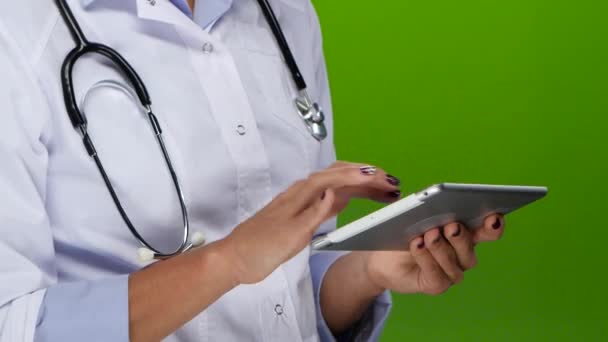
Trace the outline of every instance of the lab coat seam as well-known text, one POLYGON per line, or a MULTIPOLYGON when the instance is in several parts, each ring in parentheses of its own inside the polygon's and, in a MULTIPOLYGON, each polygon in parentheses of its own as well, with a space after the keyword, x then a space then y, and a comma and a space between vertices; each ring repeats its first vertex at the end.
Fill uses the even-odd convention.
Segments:
POLYGON ((58 26, 60 16, 58 12, 57 12, 52 20, 49 20, 48 29, 45 34, 45 39, 40 41, 40 47, 36 52, 37 56, 32 56, 31 63, 36 80, 36 82, 39 86, 45 98, 49 113, 48 118, 45 123, 41 137, 45 145, 50 156, 51 151, 48 147, 50 142, 52 139, 52 131, 50 128, 53 115, 52 114, 52 108, 50 96, 43 85, 39 75, 37 71, 42 57, 48 45, 53 34, 58 26), (48 133, 48 136, 47 136, 43 133, 48 133))
POLYGON ((53 12, 53 13, 46 24, 39 40, 35 45, 36 47, 33 52, 30 61, 30 63, 34 69, 37 67, 40 60, 50 41, 50 39, 58 24, 60 16, 58 12, 53 12))
POLYGON ((263 312, 261 308, 258 307, 262 304, 258 303, 257 302, 258 308, 257 312, 258 314, 258 324, 261 334, 261 341, 264 342, 273 342, 270 338, 264 323, 263 312))
MULTIPOLYGON (((24 310, 23 314, 24 322, 21 336, 23 337, 23 342, 34 341, 39 315, 43 306, 44 298, 46 295, 46 287, 14 299, 10 303, 10 305, 22 305, 24 310)), ((3 334, 0 338, 4 337, 3 334)), ((7 328, 10 330, 11 327, 7 328)), ((19 329, 15 327, 14 329, 19 329)))
MULTIPOLYGON (((242 220, 254 214, 247 207, 242 192, 246 185, 243 181, 242 177, 247 177, 251 170, 243 166, 236 158, 233 147, 234 143, 229 142, 230 137, 227 137, 223 132, 222 124, 217 121, 213 112, 214 110, 213 105, 210 104, 211 115, 222 133, 221 135, 227 143, 229 154, 235 166, 237 177, 237 189, 236 193, 238 206, 237 211, 239 218, 237 224, 242 220)), ((268 154, 259 133, 259 128, 258 123, 255 117, 254 109, 251 104, 247 91, 242 87, 236 90, 242 92, 244 102, 249 109, 250 116, 248 119, 255 129, 256 136, 255 138, 259 144, 260 150, 260 160, 254 171, 255 174, 264 173, 267 188, 271 187, 271 180, 269 176, 269 171, 270 166, 268 158, 268 154)), ((194 50, 187 44, 185 39, 179 29, 175 28, 183 43, 188 52, 191 68, 196 71, 196 67, 193 62, 194 54, 194 50)), ((224 48, 226 55, 230 60, 231 68, 235 71, 235 75, 240 85, 244 84, 238 72, 238 68, 235 64, 233 57, 228 48, 224 48)), ((204 82, 199 75, 196 79, 200 85, 202 93, 206 95, 204 82)), ((222 42, 217 41, 216 44, 223 46, 222 42)), ((253 128, 250 134, 254 134, 253 128)))
POLYGON ((26 341, 30 341, 30 336, 32 341, 34 340, 37 328, 40 322, 39 322, 41 311, 43 314, 44 306, 44 302, 48 288, 44 288, 32 293, 28 295, 30 300, 29 304, 33 307, 33 311, 29 312, 31 316, 28 317, 27 321, 32 320, 35 322, 34 329, 31 329, 30 333, 26 341))
MULTIPOLYGON (((303 341, 303 335, 298 322, 296 314, 297 312, 292 299, 291 293, 291 288, 287 279, 287 275, 282 265, 279 267, 281 274, 281 279, 284 286, 287 290, 288 295, 287 298, 289 301, 289 307, 291 312, 293 316, 290 320, 290 323, 295 323, 295 328, 299 337, 299 341, 303 341)), ((285 303, 282 304, 285 305, 285 303)))
MULTIPOLYGON (((266 90, 261 90, 260 92, 271 114, 280 121, 305 139, 308 139, 309 134, 296 124, 273 110, 272 100, 266 90)), ((292 82, 286 72, 285 68, 281 68, 280 75, 281 80, 287 89, 285 95, 291 99, 295 99, 296 95, 292 90, 289 82, 292 82)), ((275 58, 279 61, 281 61, 280 57, 275 54, 265 53, 243 46, 242 49, 250 53, 254 53, 258 55, 262 58, 275 58)), ((295 107, 291 107, 293 111, 292 115, 297 115, 295 107)), ((252 64, 251 59, 247 58, 247 60, 252 67, 255 67, 252 64)), ((257 77, 256 78, 257 83, 261 83, 257 77)), ((285 115, 291 115, 288 113, 285 113, 285 115)), ((302 127, 305 124, 301 123, 302 127)))
MULTIPOLYGON (((301 150, 306 162, 306 167, 305 171, 310 174, 318 163, 317 159, 319 155, 321 144, 313 138, 298 114, 294 103, 289 103, 291 111, 288 111, 280 113, 275 110, 275 101, 272 97, 276 96, 288 98, 290 102, 298 96, 296 87, 284 62, 283 57, 279 49, 272 33, 268 27, 261 28, 249 22, 240 22, 236 24, 244 29, 255 30, 259 30, 264 35, 263 39, 248 40, 240 37, 239 42, 239 46, 245 53, 254 55, 258 58, 267 58, 281 65, 277 69, 282 86, 284 95, 273 95, 264 87, 263 83, 256 74, 253 78, 258 84, 261 97, 272 116, 301 138, 295 140, 301 150), (285 117, 293 114, 293 118, 285 117)), ((284 33, 297 60, 298 54, 293 43, 296 41, 291 32, 285 31, 284 33)), ((297 8, 310 26, 310 13, 304 8, 297 8)), ((274 5, 286 5, 293 8, 292 4, 283 2, 285 0, 277 0, 274 5)), ((247 61, 251 67, 251 70, 255 70, 255 64, 248 55, 247 61)), ((297 65, 304 65, 300 59, 297 65)), ((281 13, 279 8, 276 12, 281 13)))
MULTIPOLYGON (((278 71, 284 91, 284 95, 292 101, 297 97, 295 85, 284 62, 280 51, 277 46, 271 31, 267 28, 260 28, 250 23, 239 22, 238 25, 242 27, 250 27, 262 31, 265 36, 264 42, 272 45, 272 48, 259 47, 260 40, 255 40, 257 44, 251 44, 249 40, 246 40, 241 37, 239 46, 247 53, 251 53, 263 58, 276 59, 276 62, 281 64, 278 71)), ((297 110, 292 102, 290 105, 292 113, 278 113, 274 108, 272 96, 265 89, 256 75, 254 78, 259 85, 260 89, 260 93, 266 105, 273 117, 277 119, 301 137, 297 142, 305 157, 308 173, 312 172, 312 164, 316 163, 311 152, 313 148, 320 150, 320 145, 316 140, 314 141, 304 124, 298 116, 292 119, 284 117, 287 115, 292 115, 297 116, 297 110)), ((290 41, 295 41, 289 32, 285 32, 286 38, 290 41)), ((249 64, 255 71, 255 66, 251 59, 247 58, 249 64)), ((302 14, 308 17, 308 13, 302 9, 302 14)), ((282 5, 284 0, 279 0, 282 5)), ((289 46, 293 47, 294 43, 289 46)), ((300 62, 299 65, 304 65, 300 62)))
MULTIPOLYGON (((81 8, 72 6, 73 13, 78 21, 81 28, 88 38, 90 40, 104 41, 107 46, 109 39, 104 36, 105 31, 101 31, 97 30, 96 25, 92 24, 95 20, 91 20, 92 15, 80 15, 79 10, 80 12, 81 8)), ((95 11, 92 9, 82 8, 82 12, 87 13, 92 13, 95 11)), ((118 12, 131 16, 130 12, 126 10, 118 10, 118 12)), ((120 49, 115 49, 119 51, 120 53, 120 49)), ((67 30, 67 24, 66 27, 67 30)), ((116 46, 113 47, 116 48, 116 46)))
POLYGON ((305 10, 306 3, 303 2, 309 2, 309 0, 277 0, 284 5, 288 6, 294 9, 304 12, 305 10))
MULTIPOLYGON (((313 138, 305 127, 297 127, 295 123, 292 124, 289 120, 283 118, 273 111, 272 113, 284 122, 288 123, 294 129, 303 137, 298 144, 302 149, 305 156, 307 171, 310 174, 313 170, 313 163, 316 163, 313 159, 314 153, 311 153, 312 148, 316 148, 320 152, 320 143, 313 138)), ((295 85, 288 74, 286 67, 281 70, 281 77, 285 85, 286 90, 290 99, 294 99, 297 97, 295 85)), ((297 115, 295 105, 292 109, 294 113, 291 115, 297 115)), ((304 124, 301 120, 299 126, 304 126, 304 124)), ((298 117, 299 121, 302 119, 298 117)), ((286 115, 290 115, 287 112, 286 115)))
MULTIPOLYGON (((228 143, 225 143, 227 147, 228 153, 235 167, 237 184, 235 193, 236 199, 236 208, 237 219, 235 223, 235 227, 242 221, 241 212, 245 211, 242 204, 242 194, 241 196, 242 182, 241 177, 243 173, 241 165, 236 161, 234 156, 228 143)), ((174 31, 182 42, 183 46, 188 51, 188 58, 190 67, 195 74, 197 70, 193 60, 195 52, 189 45, 179 28, 174 25, 172 25, 174 31)), ((196 80, 200 88, 200 92, 206 97, 205 89, 202 78, 197 74, 196 80)), ((221 126, 214 115, 210 113, 211 118, 220 131, 222 131, 221 126)), ((209 103, 209 111, 213 111, 212 107, 209 103)), ((224 134, 220 134, 223 140, 225 140, 224 134)))
MULTIPOLYGON (((39 114, 43 116, 38 137, 39 140, 42 137, 44 132, 50 121, 51 113, 50 108, 51 108, 48 96, 47 95, 33 66, 29 63, 29 59, 26 57, 25 52, 20 49, 16 41, 12 37, 0 20, 0 36, 4 37, 7 43, 12 47, 13 51, 20 60, 15 62, 21 64, 21 67, 24 69, 26 76, 32 84, 38 85, 38 90, 46 99, 47 109, 45 114, 39 114)), ((30 146, 36 153, 40 152, 40 148, 36 146, 32 140, 28 140, 30 146)))
POLYGON ((198 342, 207 342, 209 339, 209 317, 208 308, 207 308, 200 313, 198 319, 198 324, 199 336, 201 340, 198 342))

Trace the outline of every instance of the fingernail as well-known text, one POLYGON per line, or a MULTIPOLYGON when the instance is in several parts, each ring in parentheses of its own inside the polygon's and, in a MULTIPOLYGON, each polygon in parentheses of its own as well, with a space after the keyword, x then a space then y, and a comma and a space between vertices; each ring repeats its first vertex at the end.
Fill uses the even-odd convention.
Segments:
POLYGON ((460 235, 461 231, 461 227, 460 224, 459 224, 454 232, 453 231, 452 237, 456 237, 460 235))
POLYGON ((492 226, 494 229, 498 229, 502 226, 500 218, 497 217, 496 220, 492 226))
POLYGON ((373 175, 376 173, 377 169, 376 167, 372 166, 362 166, 364 167, 360 167, 360 171, 365 175, 373 175))
POLYGON ((425 246, 424 240, 423 240, 417 245, 418 249, 423 249, 425 246))
POLYGON ((396 198, 400 198, 401 196, 401 191, 392 191, 394 192, 390 192, 387 194, 391 197, 396 198))
POLYGON ((432 242, 433 244, 438 243, 441 237, 440 233, 432 242))
POLYGON ((400 180, 397 178, 391 175, 387 175, 387 182, 391 184, 391 185, 398 186, 400 185, 400 180))
POLYGON ((324 191, 321 196, 322 201, 325 197, 326 193, 325 191, 324 191))

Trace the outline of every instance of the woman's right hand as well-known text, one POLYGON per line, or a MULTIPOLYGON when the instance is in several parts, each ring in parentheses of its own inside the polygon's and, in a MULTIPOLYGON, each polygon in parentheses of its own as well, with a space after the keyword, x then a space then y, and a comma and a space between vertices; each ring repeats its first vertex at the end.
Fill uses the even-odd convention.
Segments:
POLYGON ((362 197, 378 200, 387 200, 396 196, 381 196, 382 192, 396 192, 395 181, 379 169, 341 162, 297 182, 278 196, 255 215, 239 225, 225 238, 203 247, 151 265, 129 276, 129 332, 131 341, 159 341, 173 332, 238 285, 256 283, 263 280, 282 264, 303 250, 309 243, 321 223, 343 209, 349 198, 362 197))
POLYGON ((218 243, 232 266, 238 284, 250 284, 262 281, 278 267, 301 251, 309 244, 320 224, 335 214, 336 198, 336 191, 345 188, 372 188, 389 190, 393 187, 384 180, 385 176, 378 176, 382 172, 371 166, 353 166, 349 167, 333 167, 311 174, 307 179, 298 181, 277 197, 256 214, 236 227, 232 233, 218 243))

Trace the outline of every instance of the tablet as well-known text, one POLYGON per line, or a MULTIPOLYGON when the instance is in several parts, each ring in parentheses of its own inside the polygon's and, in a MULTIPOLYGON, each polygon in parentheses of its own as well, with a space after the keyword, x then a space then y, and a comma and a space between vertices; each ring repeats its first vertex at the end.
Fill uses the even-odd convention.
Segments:
POLYGON ((442 183, 410 195, 328 234, 317 237, 312 241, 312 249, 320 250, 407 250, 412 239, 433 228, 445 225, 451 222, 458 221, 470 228, 478 227, 482 225, 484 218, 491 214, 508 214, 545 196, 549 190, 545 187, 442 183))

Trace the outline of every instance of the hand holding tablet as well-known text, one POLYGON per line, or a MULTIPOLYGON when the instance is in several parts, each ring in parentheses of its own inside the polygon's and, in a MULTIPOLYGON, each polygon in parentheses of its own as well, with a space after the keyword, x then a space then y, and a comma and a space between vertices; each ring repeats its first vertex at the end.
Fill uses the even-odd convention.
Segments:
POLYGON ((403 294, 408 293, 440 294, 463 280, 464 273, 475 267, 477 262, 476 247, 479 243, 499 240, 505 230, 505 215, 545 196, 548 190, 544 187, 455 184, 448 183, 436 185, 401 199, 390 200, 393 194, 399 194, 400 181, 382 169, 367 165, 339 162, 321 173, 337 169, 356 171, 358 167, 360 176, 349 173, 356 181, 354 186, 337 186, 325 193, 334 206, 332 213, 340 212, 351 198, 363 198, 391 204, 339 229, 313 239, 312 248, 318 251, 344 250, 353 252, 346 253, 333 264, 324 276, 322 293, 331 293, 323 298, 326 302, 342 298, 342 304, 353 296, 363 295, 367 298, 375 298, 385 290, 403 294))
POLYGON ((411 240, 416 237, 435 227, 439 227, 452 222, 460 222, 469 227, 477 227, 481 225, 484 218, 492 214, 499 214, 504 215, 531 203, 545 196, 547 192, 547 187, 514 186, 442 183, 431 187, 402 199, 328 234, 316 238, 312 244, 313 249, 322 250, 406 250, 411 240))

